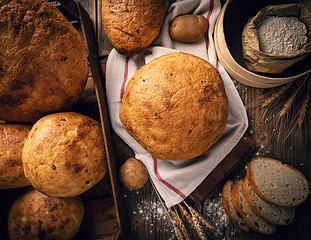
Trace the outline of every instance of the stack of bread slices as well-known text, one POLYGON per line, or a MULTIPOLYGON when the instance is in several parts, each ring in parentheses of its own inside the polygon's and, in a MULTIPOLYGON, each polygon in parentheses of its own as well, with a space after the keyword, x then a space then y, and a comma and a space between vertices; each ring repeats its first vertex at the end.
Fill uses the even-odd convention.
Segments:
POLYGON ((240 180, 235 183, 230 179, 224 184, 222 192, 222 203, 226 213, 232 221, 235 224, 241 229, 245 231, 255 230, 263 234, 271 234, 275 233, 277 225, 288 225, 293 221, 295 213, 295 207, 306 200, 310 192, 310 183, 302 173, 296 169, 277 160, 263 157, 256 157, 248 164, 247 171, 245 178, 240 180))

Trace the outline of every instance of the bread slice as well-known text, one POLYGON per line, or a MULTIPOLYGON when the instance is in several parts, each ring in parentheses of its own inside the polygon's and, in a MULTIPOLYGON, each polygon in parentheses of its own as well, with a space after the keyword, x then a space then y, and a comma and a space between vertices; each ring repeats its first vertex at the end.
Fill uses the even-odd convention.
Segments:
POLYGON ((250 228, 245 222, 239 214, 235 208, 232 199, 232 188, 234 184, 235 183, 231 180, 228 180, 224 185, 222 191, 222 204, 226 213, 233 223, 238 226, 238 227, 244 231, 248 232, 251 230, 250 228))
POLYGON ((252 160, 249 164, 247 170, 247 176, 252 189, 263 199, 272 203, 284 206, 296 206, 300 204, 306 200, 310 192, 309 188, 310 184, 306 178, 301 172, 294 168, 288 165, 284 164, 277 160, 269 158, 261 157, 257 157, 252 160))
POLYGON ((245 222, 248 226, 256 231, 261 233, 264 234, 271 234, 275 233, 276 229, 276 225, 267 221, 255 214, 249 206, 247 202, 243 193, 243 187, 242 189, 243 179, 242 179, 235 183, 232 189, 232 198, 234 205, 236 209, 242 217, 245 222))
POLYGON ((279 225, 287 225, 293 221, 295 214, 295 207, 290 207, 277 205, 263 200, 253 191, 249 184, 247 177, 245 177, 243 183, 243 192, 246 200, 248 204, 253 211, 255 213, 266 220, 272 223, 279 225))

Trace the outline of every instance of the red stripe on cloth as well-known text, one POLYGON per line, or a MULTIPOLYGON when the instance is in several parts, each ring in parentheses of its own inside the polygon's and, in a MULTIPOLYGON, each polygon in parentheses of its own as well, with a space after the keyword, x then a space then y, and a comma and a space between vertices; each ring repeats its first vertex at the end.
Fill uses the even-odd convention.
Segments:
MULTIPOLYGON (((209 22, 209 20, 213 12, 214 8, 214 0, 210 0, 210 6, 209 11, 206 18, 209 22)), ((207 34, 207 39, 206 44, 207 52, 209 48, 209 41, 208 32, 207 34)))
POLYGON ((181 197, 184 199, 186 199, 186 196, 179 190, 164 180, 160 175, 157 169, 157 160, 156 158, 152 156, 154 164, 154 170, 156 178, 170 189, 176 193, 181 197))
POLYGON ((127 56, 125 63, 124 78, 123 82, 121 86, 121 90, 120 95, 121 101, 122 99, 125 91, 125 87, 128 76, 128 65, 130 56, 127 56))

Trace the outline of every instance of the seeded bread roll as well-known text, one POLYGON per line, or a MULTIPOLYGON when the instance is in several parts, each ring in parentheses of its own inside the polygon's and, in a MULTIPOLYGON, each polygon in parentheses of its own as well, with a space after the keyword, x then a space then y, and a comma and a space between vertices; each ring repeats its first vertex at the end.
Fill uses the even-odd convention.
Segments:
POLYGON ((102 0, 102 18, 103 26, 108 38, 115 49, 120 53, 126 55, 130 55, 140 53, 146 49, 157 39, 164 21, 170 1, 168 0, 152 0, 130 1, 118 1, 102 0))
POLYGON ((235 207, 247 225, 256 231, 257 231, 263 234, 267 234, 269 235, 275 233, 276 229, 276 225, 271 223, 267 221, 255 214, 249 206, 247 202, 243 193, 243 187, 242 189, 243 180, 240 180, 233 186, 232 191, 232 199, 235 207))
POLYGON ((79 195, 92 187, 100 181, 105 175, 107 171, 107 167, 105 149, 101 125, 95 120, 87 116, 72 112, 64 112, 62 113, 56 113, 48 115, 40 119, 34 124, 27 137, 22 152, 22 158, 25 175, 28 179, 34 188, 49 196, 56 197, 71 197, 79 195))
POLYGON ((29 188, 17 198, 10 209, 8 219, 8 228, 10 240, 32 240, 47 239, 68 240, 72 239, 77 233, 80 227, 84 213, 84 206, 80 196, 71 198, 57 198, 49 197, 32 188, 29 188))
POLYGON ((251 209, 258 215, 268 221, 275 224, 280 225, 286 225, 290 224, 293 220, 295 215, 295 207, 289 207, 277 205, 263 200, 253 191, 249 184, 247 177, 245 179, 244 177, 243 188, 243 192, 246 200, 251 209))
POLYGON ((62 111, 70 109, 78 100, 82 94, 86 83, 88 72, 88 63, 86 50, 82 38, 75 29, 56 7, 44 0, 0 0, 0 83, 0 119, 17 122, 35 122, 41 117, 50 113, 62 111))
POLYGON ((246 232, 250 232, 250 228, 245 222, 239 214, 234 206, 232 199, 232 188, 234 184, 235 183, 231 180, 228 180, 223 187, 222 194, 222 204, 226 213, 233 223, 235 224, 241 229, 246 232))
POLYGON ((22 163, 22 150, 24 143, 26 137, 32 126, 33 125, 23 124, 4 123, 0 125, 0 189, 6 189, 22 187, 30 185, 29 181, 25 177, 23 168, 22 163))
POLYGON ((310 192, 310 184, 306 178, 301 172, 294 168, 288 165, 283 164, 279 161, 274 159, 262 157, 257 157, 259 158, 255 158, 249 163, 247 171, 247 176, 249 183, 251 187, 256 193, 260 197, 266 201, 276 204, 284 206, 296 206, 300 204, 306 200, 310 192))
POLYGON ((179 52, 162 56, 153 60, 142 67, 135 73, 129 81, 122 100, 119 114, 121 122, 129 134, 135 138, 138 143, 156 158, 163 160, 180 160, 193 158, 202 154, 212 146, 221 136, 225 129, 228 115, 228 99, 225 90, 223 81, 217 69, 205 60, 191 54, 179 52))

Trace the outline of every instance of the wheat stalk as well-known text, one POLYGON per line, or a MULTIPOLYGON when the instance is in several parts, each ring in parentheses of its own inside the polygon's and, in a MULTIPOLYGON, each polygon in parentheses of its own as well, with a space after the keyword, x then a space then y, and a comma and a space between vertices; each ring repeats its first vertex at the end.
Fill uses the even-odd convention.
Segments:
POLYGON ((200 236, 199 232, 196 231, 197 227, 197 223, 198 222, 194 221, 192 213, 186 208, 186 204, 184 201, 177 205, 177 206, 180 210, 180 215, 182 219, 185 224, 185 225, 189 231, 189 232, 192 237, 192 239, 202 239, 200 236))
POLYGON ((160 201, 174 226, 175 234, 178 240, 205 240, 210 239, 215 240, 219 238, 217 231, 205 218, 194 209, 190 206, 184 201, 170 208, 170 214, 162 200, 162 199, 157 190, 151 178, 149 178, 152 185, 160 201))
POLYGON ((176 237, 177 235, 178 240, 191 240, 191 237, 190 237, 187 229, 183 221, 180 217, 178 211, 173 206, 171 213, 175 221, 174 229, 175 231, 176 237), (177 233, 176 231, 177 229, 177 233))
POLYGON ((207 239, 218 239, 218 233, 216 229, 208 222, 206 218, 205 218, 194 209, 185 202, 181 203, 184 204, 188 209, 192 217, 192 220, 196 229, 197 234, 198 232, 199 238, 200 239, 204 240, 207 239))
POLYGON ((254 108, 258 118, 258 126, 266 128, 270 136, 275 134, 279 143, 283 143, 287 139, 292 136, 294 140, 303 135, 308 142, 307 134, 310 134, 310 115, 308 112, 310 109, 310 97, 309 97, 311 81, 311 75, 308 74, 296 80, 277 88, 269 89, 269 92, 265 92, 266 89, 262 90, 261 94, 256 102, 248 106, 254 108))

